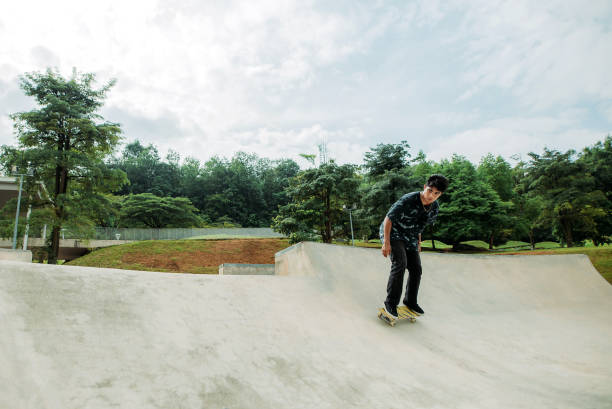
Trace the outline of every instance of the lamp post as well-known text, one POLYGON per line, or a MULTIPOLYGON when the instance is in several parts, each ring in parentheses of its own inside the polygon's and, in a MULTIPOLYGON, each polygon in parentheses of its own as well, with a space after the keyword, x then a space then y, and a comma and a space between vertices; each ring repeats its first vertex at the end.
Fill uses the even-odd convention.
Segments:
POLYGON ((20 178, 19 190, 18 197, 15 222, 13 238, 12 249, 16 250, 17 243, 18 223, 20 207, 21 196, 22 190, 23 180, 24 174, 17 174, 20 178))
POLYGON ((347 210, 348 209, 349 213, 350 220, 351 234, 352 242, 352 246, 354 246, 354 236, 353 231, 352 214, 352 210, 354 210, 356 209, 356 205, 355 204, 350 208, 347 208, 346 205, 343 205, 343 209, 347 210))
MULTIPOLYGON (((29 168, 27 173, 18 173, 13 176, 19 176, 20 183, 19 184, 18 199, 16 213, 14 230, 12 248, 14 250, 16 250, 17 242, 18 225, 20 209, 21 196, 22 194, 23 180, 25 176, 33 176, 33 170, 29 168)), ((15 172, 16 167, 12 168, 15 172)))

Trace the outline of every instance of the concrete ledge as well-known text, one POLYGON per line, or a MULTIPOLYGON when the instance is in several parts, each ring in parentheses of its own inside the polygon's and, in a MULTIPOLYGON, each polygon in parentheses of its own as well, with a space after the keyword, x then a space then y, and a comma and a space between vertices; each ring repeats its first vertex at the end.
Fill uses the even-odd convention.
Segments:
POLYGON ((25 262, 32 263, 32 255, 31 251, 16 250, 8 249, 0 249, 0 260, 7 260, 14 261, 25 262))
POLYGON ((219 265, 219 275, 274 275, 275 271, 275 266, 271 264, 226 264, 219 265))

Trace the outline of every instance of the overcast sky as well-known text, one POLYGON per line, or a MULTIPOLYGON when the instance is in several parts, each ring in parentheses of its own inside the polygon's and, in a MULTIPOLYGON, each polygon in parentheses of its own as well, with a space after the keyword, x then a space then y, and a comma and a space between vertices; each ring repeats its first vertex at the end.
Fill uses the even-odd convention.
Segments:
POLYGON ((476 163, 488 152, 508 158, 514 154, 541 153, 545 146, 558 150, 579 149, 593 144, 612 132, 612 1, 534 1, 530 0, 434 1, 310 1, 306 0, 234 1, 6 1, 0 5, 0 144, 17 144, 9 114, 34 107, 19 88, 20 74, 55 67, 68 78, 74 66, 81 72, 95 72, 100 85, 112 78, 118 79, 101 113, 109 121, 121 123, 125 142, 136 140, 157 145, 163 157, 169 149, 204 161, 214 155, 229 157, 240 150, 271 158, 291 158, 303 165, 299 153, 317 153, 317 144, 326 139, 329 155, 341 163, 362 163, 364 153, 378 143, 396 143, 407 139, 413 155, 422 149, 429 159, 440 160, 458 152, 476 163))

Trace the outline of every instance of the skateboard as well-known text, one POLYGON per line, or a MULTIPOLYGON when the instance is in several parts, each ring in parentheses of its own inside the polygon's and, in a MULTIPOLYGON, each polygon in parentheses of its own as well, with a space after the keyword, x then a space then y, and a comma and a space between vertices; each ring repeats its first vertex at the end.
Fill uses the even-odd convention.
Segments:
POLYGON ((398 318, 393 317, 384 310, 384 308, 380 308, 378 312, 378 318, 380 319, 389 325, 393 327, 397 322, 405 320, 409 320, 411 322, 416 322, 416 319, 420 314, 417 313, 405 306, 400 306, 396 308, 398 313, 398 318))

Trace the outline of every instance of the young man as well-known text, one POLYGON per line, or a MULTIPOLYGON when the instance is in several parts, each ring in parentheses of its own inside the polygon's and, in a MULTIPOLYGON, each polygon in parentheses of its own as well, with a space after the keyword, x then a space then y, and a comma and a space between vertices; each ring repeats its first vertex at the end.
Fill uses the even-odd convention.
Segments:
POLYGON ((390 256, 392 263, 387 289, 387 296, 384 306, 386 312, 394 318, 398 318, 397 309, 402 293, 404 271, 408 269, 409 277, 403 303, 412 310, 420 314, 424 313, 423 309, 417 304, 417 298, 422 272, 419 252, 421 251, 421 234, 427 224, 432 224, 438 215, 439 205, 436 201, 448 187, 448 181, 443 175, 433 174, 427 181, 422 192, 413 192, 404 195, 391 207, 380 227, 380 235, 382 243, 382 253, 384 257, 390 256))

